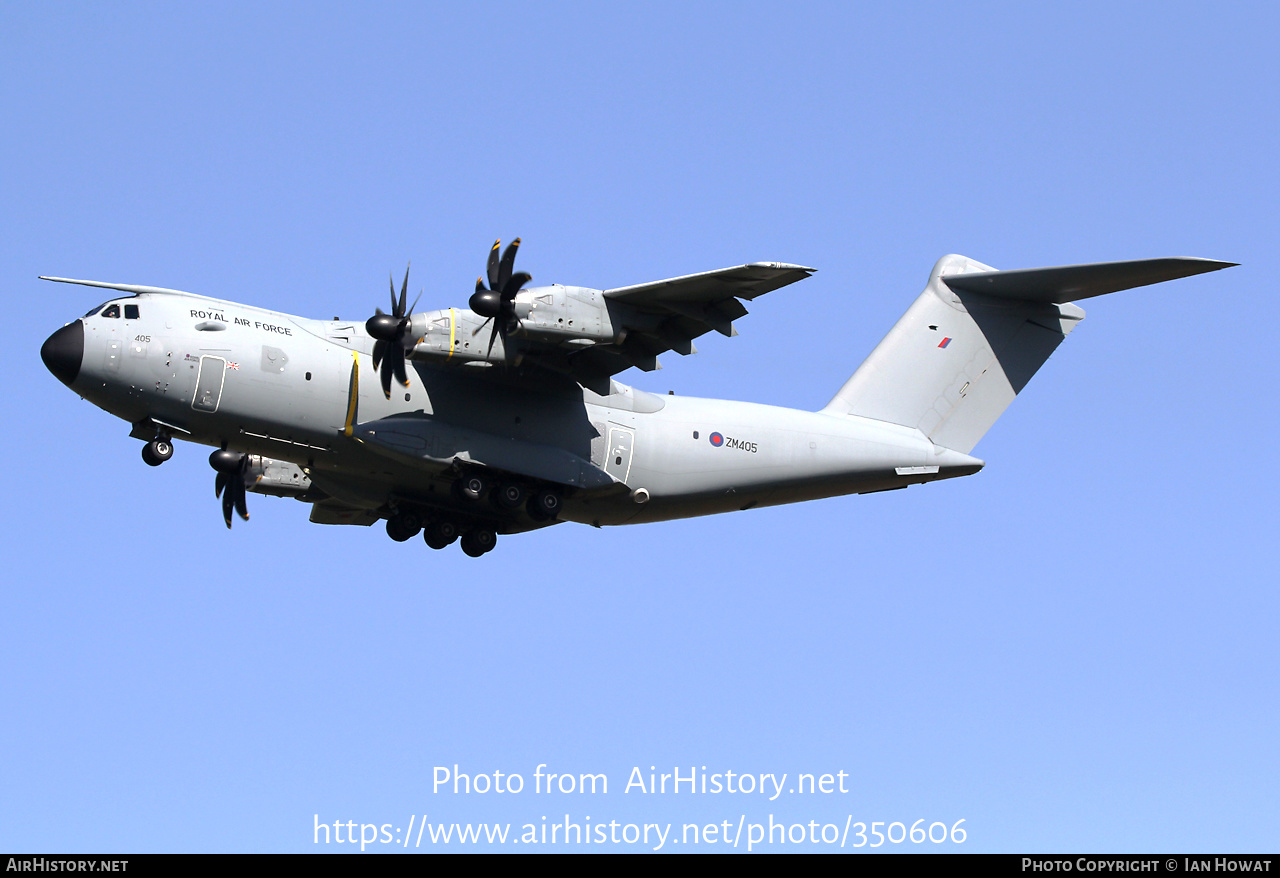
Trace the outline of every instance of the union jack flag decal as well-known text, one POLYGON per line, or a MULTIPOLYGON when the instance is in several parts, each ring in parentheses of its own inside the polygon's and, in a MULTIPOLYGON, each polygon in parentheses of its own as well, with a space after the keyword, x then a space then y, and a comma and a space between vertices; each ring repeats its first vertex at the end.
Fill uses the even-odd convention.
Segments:
POLYGON ((232 362, 227 362, 227 370, 239 370, 239 366, 238 363, 232 362))

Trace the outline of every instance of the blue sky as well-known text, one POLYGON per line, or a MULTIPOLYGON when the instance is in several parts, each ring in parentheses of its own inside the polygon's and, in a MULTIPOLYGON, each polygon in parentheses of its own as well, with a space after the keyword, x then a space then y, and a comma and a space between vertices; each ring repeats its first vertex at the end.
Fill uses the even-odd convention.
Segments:
POLYGON ((12 320, 3 359, 9 472, 0 682, 0 849, 40 851, 313 851, 314 822, 492 821, 750 822, 966 822, 966 851, 1231 851, 1275 848, 1280 714, 1273 498, 1274 354, 1280 83, 1271 4, 971 4, 382 4, 9 4, 0 9, 1 274, 12 320), (38 282, 39 273, 174 287, 314 317, 362 318, 385 301, 385 277, 410 261, 426 308, 464 304, 493 239, 518 237, 533 279, 607 288, 763 259, 815 265, 816 276, 757 301, 735 340, 708 337, 695 358, 665 357, 663 372, 621 376, 643 389, 820 409, 917 295, 937 257, 955 251, 1004 269, 1185 254, 1234 261, 1240 268, 1084 302, 1089 315, 975 451, 989 465, 978 476, 879 496, 850 497, 690 521, 597 531, 573 524, 508 539, 482 560, 389 541, 381 529, 315 527, 295 501, 251 496, 252 522, 225 530, 204 449, 183 445, 162 469, 146 468, 126 425, 75 397, 42 368, 37 349, 50 332, 102 300, 97 291, 38 282), (811 796, 649 795, 623 791, 632 767, 747 773, 848 773, 849 793, 811 796), (433 794, 435 766, 468 771, 606 773, 609 794, 433 794))

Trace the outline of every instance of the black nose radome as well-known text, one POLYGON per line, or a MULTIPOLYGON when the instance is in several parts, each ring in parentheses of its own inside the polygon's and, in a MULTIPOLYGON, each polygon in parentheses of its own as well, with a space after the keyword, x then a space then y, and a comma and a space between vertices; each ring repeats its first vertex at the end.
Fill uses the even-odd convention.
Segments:
POLYGON ((84 323, 80 320, 76 320, 53 333, 41 347, 41 358, 46 366, 60 381, 69 386, 74 382, 80 370, 84 349, 84 323))

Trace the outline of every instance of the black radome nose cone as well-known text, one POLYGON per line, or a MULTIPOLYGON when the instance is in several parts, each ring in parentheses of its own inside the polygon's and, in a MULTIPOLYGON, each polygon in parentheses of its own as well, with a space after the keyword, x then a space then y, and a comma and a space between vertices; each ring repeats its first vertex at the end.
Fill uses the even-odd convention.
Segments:
POLYGON ((46 366, 60 381, 69 386, 74 382, 80 370, 84 351, 84 323, 79 319, 56 331, 46 340, 41 349, 41 358, 46 366))

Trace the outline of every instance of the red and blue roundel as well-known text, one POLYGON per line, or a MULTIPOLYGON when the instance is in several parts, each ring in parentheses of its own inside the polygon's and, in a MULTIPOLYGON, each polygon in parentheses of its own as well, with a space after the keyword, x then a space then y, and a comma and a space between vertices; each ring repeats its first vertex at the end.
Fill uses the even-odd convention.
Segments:
POLYGON ((719 447, 723 445, 724 439, 723 435, 718 432, 713 432, 709 438, 712 445, 716 447, 719 447))

